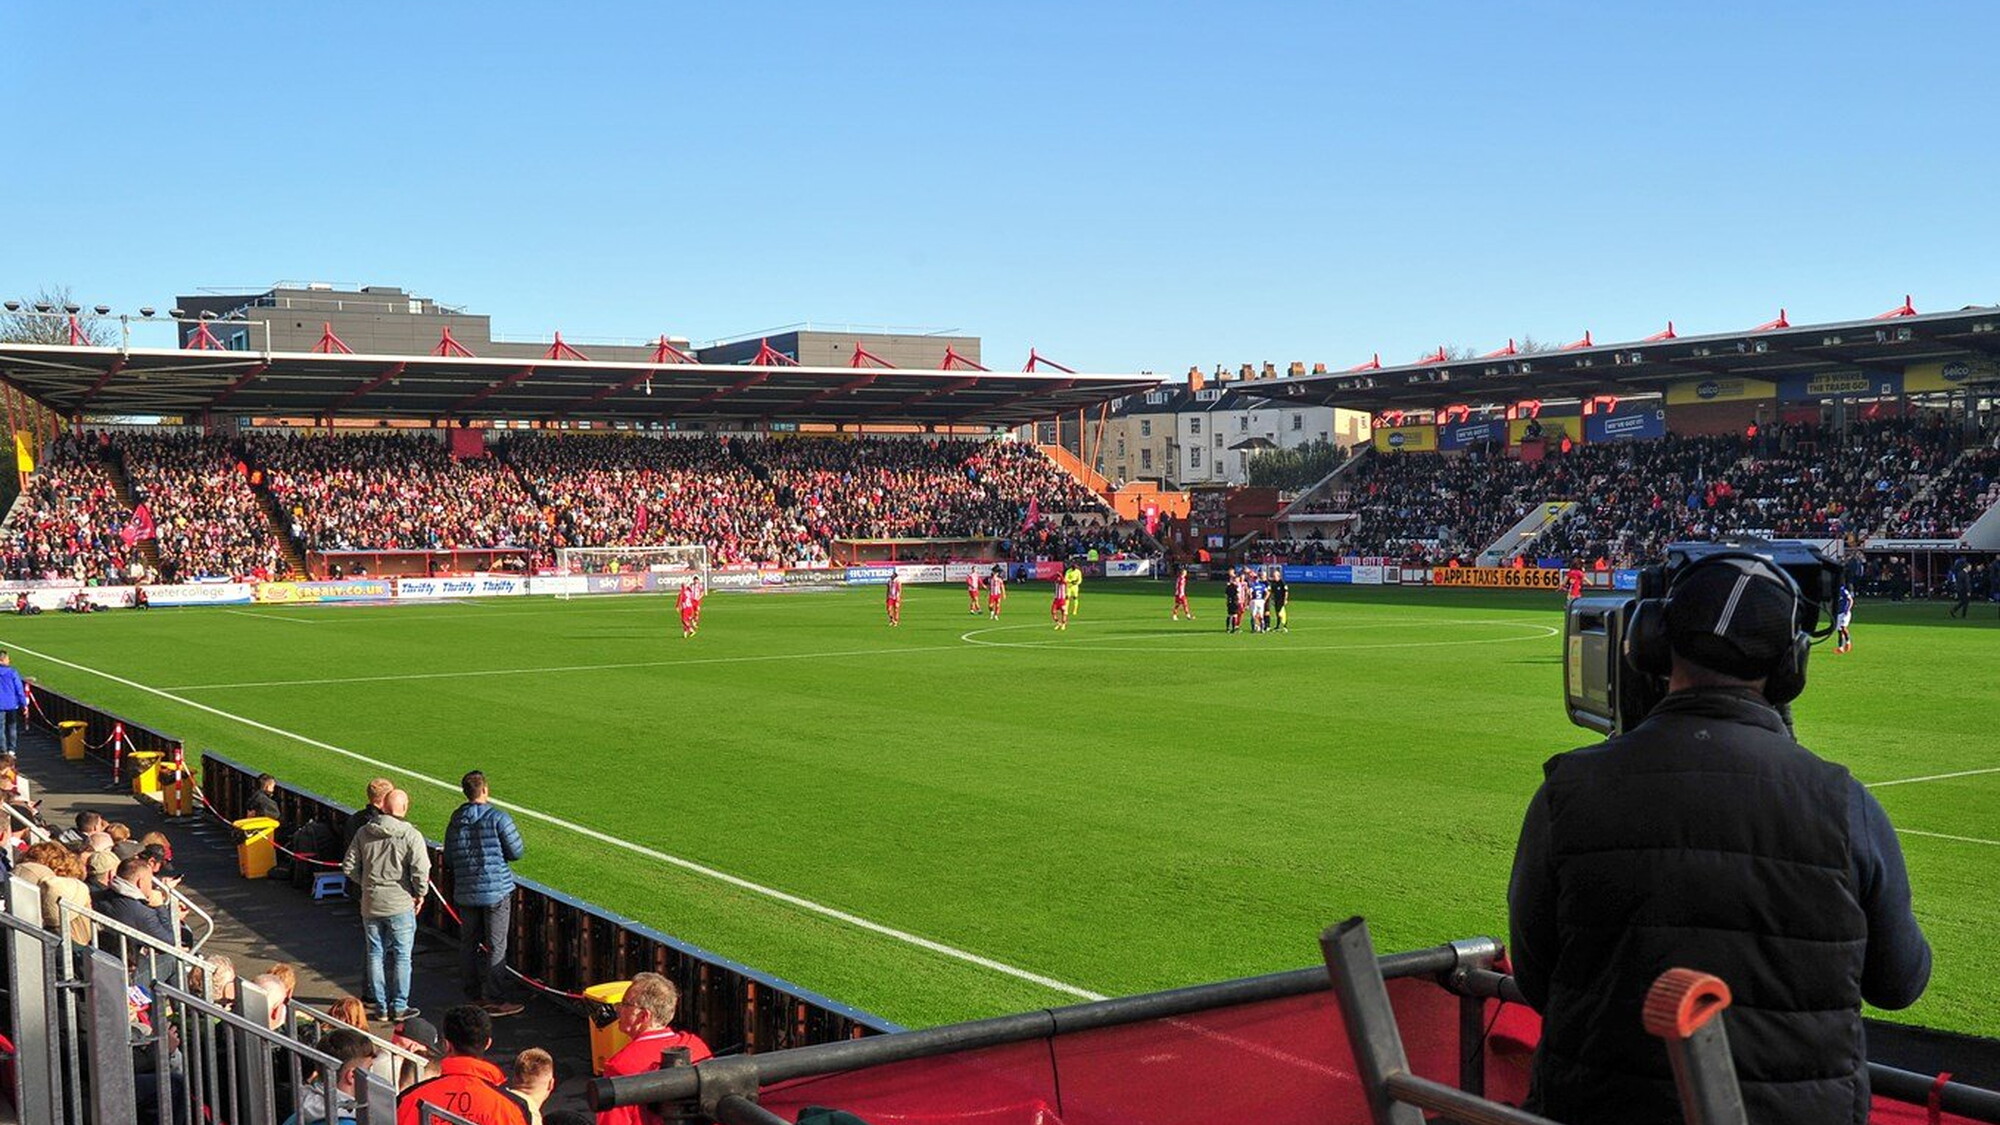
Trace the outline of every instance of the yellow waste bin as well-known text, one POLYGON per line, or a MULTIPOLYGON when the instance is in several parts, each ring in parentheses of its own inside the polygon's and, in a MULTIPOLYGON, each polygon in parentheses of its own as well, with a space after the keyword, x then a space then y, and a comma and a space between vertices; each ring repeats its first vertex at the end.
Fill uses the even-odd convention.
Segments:
MULTIPOLYGON (((608 1059, 631 1041, 617 1026, 615 1019, 609 1025, 600 1025, 597 1019, 591 1019, 589 1027, 592 1059, 592 1075, 602 1075, 608 1059)), ((594 985, 583 990, 583 996, 614 1008, 623 998, 630 985, 631 981, 617 981, 594 985)))
POLYGON ((85 742, 88 723, 78 720, 67 720, 58 723, 64 759, 74 761, 82 760, 86 757, 85 742))
POLYGON ((132 791, 135 797, 157 792, 160 788, 160 764, 166 755, 159 751, 133 751, 126 756, 132 771, 132 791))
POLYGON ((244 878, 264 878, 275 865, 275 848, 274 833, 279 824, 277 820, 268 817, 254 816, 232 821, 240 836, 238 847, 239 869, 244 878))

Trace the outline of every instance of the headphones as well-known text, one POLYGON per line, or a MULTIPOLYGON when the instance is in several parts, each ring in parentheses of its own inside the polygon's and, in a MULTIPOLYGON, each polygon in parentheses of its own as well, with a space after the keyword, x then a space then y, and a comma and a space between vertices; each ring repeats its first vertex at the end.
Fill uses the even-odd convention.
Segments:
POLYGON ((1667 627, 1667 608, 1689 576, 1704 567, 1735 563, 1735 570, 1781 586, 1790 600, 1791 642, 1763 675, 1766 680, 1763 696, 1774 706, 1794 701, 1804 690, 1812 636, 1799 626, 1804 595, 1791 575, 1762 556, 1748 551, 1724 550, 1703 557, 1684 567, 1670 581, 1664 598, 1638 600, 1626 631, 1625 660, 1632 668, 1652 676, 1667 677, 1672 669, 1672 650, 1667 627))

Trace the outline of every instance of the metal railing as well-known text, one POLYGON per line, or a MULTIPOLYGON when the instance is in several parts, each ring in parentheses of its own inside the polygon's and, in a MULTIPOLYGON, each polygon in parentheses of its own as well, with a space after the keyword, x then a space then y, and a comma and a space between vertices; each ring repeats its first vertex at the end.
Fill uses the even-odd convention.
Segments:
POLYGON ((309 1086, 318 1090, 329 1119, 348 1115, 334 1110, 351 1100, 355 1118, 366 1125, 386 1125, 396 1120, 396 1087, 365 1066, 353 1070, 351 1093, 340 1089, 338 1059, 271 1026, 269 1000, 256 988, 240 990, 237 1011, 231 1011, 169 984, 157 982, 153 992, 156 1017, 152 1033, 139 1040, 150 1053, 156 1077, 154 1095, 160 1122, 226 1121, 251 1125, 280 1122, 298 1109, 309 1086))
POLYGON ((405 1069, 410 1070, 420 1079, 430 1060, 427 1056, 398 1045, 390 1039, 375 1035, 366 1028, 344 1023, 326 1011, 306 1004, 295 998, 287 1005, 286 1024, 288 1032, 297 1038, 308 1022, 316 1024, 323 1030, 342 1029, 363 1035, 376 1048, 376 1060, 370 1069, 399 1090, 410 1083, 403 1081, 405 1069))

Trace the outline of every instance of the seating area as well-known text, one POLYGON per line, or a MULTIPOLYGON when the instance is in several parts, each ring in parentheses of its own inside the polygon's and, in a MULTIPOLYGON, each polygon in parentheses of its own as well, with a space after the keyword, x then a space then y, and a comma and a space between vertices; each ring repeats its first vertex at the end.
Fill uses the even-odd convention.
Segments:
POLYGON ((179 432, 143 433, 128 430, 109 433, 109 451, 122 462, 135 502, 145 504, 154 522, 163 581, 244 576, 279 576, 287 567, 267 515, 246 479, 247 469, 226 438, 179 432))
POLYGON ((67 579, 90 584, 120 581, 144 564, 120 535, 132 514, 118 498, 93 436, 64 434, 41 450, 35 472, 0 528, 0 568, 8 579, 44 580, 67 579))
POLYGON ((458 460, 443 442, 428 434, 374 434, 323 436, 256 434, 241 439, 246 456, 265 472, 268 487, 290 518, 292 532, 306 550, 438 550, 522 547, 545 550, 553 539, 547 518, 509 467, 495 459, 458 460))

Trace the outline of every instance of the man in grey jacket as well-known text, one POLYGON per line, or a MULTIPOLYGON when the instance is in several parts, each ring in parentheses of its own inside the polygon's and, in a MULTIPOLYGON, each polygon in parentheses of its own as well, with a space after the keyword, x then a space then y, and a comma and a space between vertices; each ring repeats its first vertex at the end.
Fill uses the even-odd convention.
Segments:
POLYGON ((413 1018, 420 1013, 408 1004, 416 913, 426 894, 431 869, 423 835, 406 820, 410 795, 398 788, 387 795, 381 815, 362 828, 349 847, 342 868, 349 881, 358 888, 368 956, 367 971, 368 996, 376 1018, 397 1021, 413 1018))

